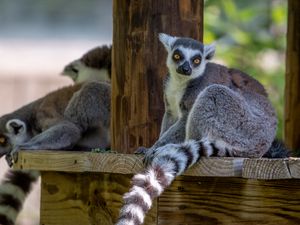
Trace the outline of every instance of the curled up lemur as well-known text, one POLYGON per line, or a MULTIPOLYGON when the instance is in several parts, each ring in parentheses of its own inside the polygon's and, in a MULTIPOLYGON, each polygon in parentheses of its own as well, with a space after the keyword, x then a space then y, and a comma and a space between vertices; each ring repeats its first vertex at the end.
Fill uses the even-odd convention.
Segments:
MULTIPOLYGON (((100 148, 104 149, 110 147, 110 136, 109 132, 110 124, 110 98, 111 88, 109 82, 98 82, 90 80, 101 80, 110 81, 103 77, 102 71, 109 69, 104 64, 93 62, 93 60, 100 60, 101 48, 96 48, 98 49, 84 55, 88 60, 89 64, 84 66, 77 66, 78 71, 73 71, 75 84, 50 93, 44 97, 24 106, 17 110, 4 116, 0 117, 0 157, 5 155, 12 156, 20 149, 41 149, 56 150, 60 149, 69 150, 89 150, 95 148, 100 148), (94 65, 93 69, 88 70, 88 65, 94 65)), ((39 178, 39 171, 27 171, 9 170, 0 186, 0 225, 13 225, 31 188, 32 184, 39 178)))
POLYGON ((124 202, 117 225, 138 225, 143 223, 145 215, 151 207, 154 198, 159 196, 172 182, 175 178, 198 161, 203 156, 261 157, 265 154, 282 157, 289 156, 286 149, 275 150, 276 145, 274 141, 277 124, 275 112, 269 101, 264 87, 255 79, 236 69, 231 69, 224 66, 209 62, 215 53, 215 45, 204 45, 200 42, 189 38, 174 37, 166 34, 160 34, 159 38, 167 51, 167 65, 169 72, 164 83, 164 91, 165 113, 163 118, 160 136, 157 142, 150 148, 145 151, 145 159, 147 166, 145 171, 134 176, 132 180, 133 185, 129 192, 124 195, 124 202))

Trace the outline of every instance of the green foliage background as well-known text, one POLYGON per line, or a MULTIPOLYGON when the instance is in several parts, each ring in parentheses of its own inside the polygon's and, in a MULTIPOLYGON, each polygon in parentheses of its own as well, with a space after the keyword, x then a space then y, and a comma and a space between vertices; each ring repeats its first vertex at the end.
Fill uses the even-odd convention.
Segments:
POLYGON ((230 67, 238 68, 254 77, 262 83, 266 88, 269 94, 271 100, 276 109, 279 119, 279 124, 277 134, 278 138, 282 138, 283 132, 284 87, 285 59, 287 19, 287 0, 253 0, 249 1, 245 0, 206 0, 204 14, 204 43, 210 43, 216 41, 217 50, 216 51, 216 60, 230 67))

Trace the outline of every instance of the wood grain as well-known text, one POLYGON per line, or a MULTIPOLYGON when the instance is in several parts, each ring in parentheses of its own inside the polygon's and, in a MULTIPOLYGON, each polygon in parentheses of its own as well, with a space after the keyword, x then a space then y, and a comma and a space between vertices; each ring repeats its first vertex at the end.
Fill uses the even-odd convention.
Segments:
POLYGON ((288 20, 287 43, 286 59, 285 94, 285 104, 284 123, 285 121, 284 131, 285 141, 288 147, 295 150, 300 150, 300 131, 299 127, 300 121, 300 60, 300 15, 300 0, 288 0, 288 20))
POLYGON ((162 32, 179 36, 185 36, 197 39, 202 41, 203 29, 203 0, 170 0, 166 1, 156 0, 113 0, 113 27, 112 88, 112 109, 111 130, 112 149, 117 150, 123 153, 133 153, 140 146, 144 146, 149 147, 156 141, 159 135, 161 119, 164 112, 162 84, 163 84, 163 77, 167 74, 166 63, 166 52, 158 39, 158 33, 162 32))
POLYGON ((297 178, 300 179, 300 164, 299 162, 300 158, 291 158, 288 162, 289 170, 291 174, 292 179, 293 178, 297 178))
POLYGON ((158 225, 170 224, 175 225, 256 225, 300 225, 300 179, 290 180, 258 180, 238 178, 223 178, 201 177, 179 177, 172 185, 159 199, 158 208, 158 225))
POLYGON ((289 170, 288 164, 288 160, 283 159, 279 160, 275 159, 247 159, 244 161, 243 170, 243 177, 245 178, 260 179, 288 179, 292 177, 289 170))
MULTIPOLYGON (((41 205, 41 219, 40 224, 45 225, 72 225, 76 224, 85 225, 112 225, 116 222, 122 202, 122 195, 127 192, 130 185, 130 176, 126 175, 85 173, 69 173, 47 172, 42 172, 41 205)), ((157 224, 157 209, 156 202, 154 202, 154 206, 146 217, 145 224, 148 225, 153 225, 157 224)))
MULTIPOLYGON (((97 172, 119 174, 134 174, 145 169, 142 160, 143 156, 132 154, 106 153, 75 152, 55 151, 21 151, 19 154, 19 160, 14 166, 15 169, 31 169, 43 171, 79 172, 97 172)), ((208 158, 203 157, 199 162, 185 172, 184 175, 189 176, 197 176, 228 177, 240 177, 256 179, 283 179, 300 178, 300 158, 280 159, 267 159, 263 158, 259 159, 250 159, 225 157, 223 158, 214 157, 208 158)))

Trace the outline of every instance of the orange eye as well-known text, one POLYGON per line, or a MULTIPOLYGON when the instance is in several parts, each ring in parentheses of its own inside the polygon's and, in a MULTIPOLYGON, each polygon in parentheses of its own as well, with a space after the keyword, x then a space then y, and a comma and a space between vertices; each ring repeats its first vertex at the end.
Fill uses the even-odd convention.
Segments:
POLYGON ((175 60, 178 60, 182 57, 178 54, 174 54, 173 57, 175 60))
POLYGON ((6 143, 6 138, 2 136, 0 138, 0 145, 5 145, 6 143))
POLYGON ((196 64, 200 64, 201 60, 198 58, 197 58, 193 60, 193 63, 196 64))

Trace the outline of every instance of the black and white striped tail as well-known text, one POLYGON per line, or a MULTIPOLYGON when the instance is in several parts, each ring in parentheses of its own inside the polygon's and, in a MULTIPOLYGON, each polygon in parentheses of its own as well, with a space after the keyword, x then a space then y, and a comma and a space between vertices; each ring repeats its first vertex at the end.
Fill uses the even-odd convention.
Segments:
POLYGON ((35 171, 27 171, 9 170, 5 175, 5 177, 0 186, 0 225, 14 225, 17 217, 22 208, 24 202, 27 196, 31 189, 33 183, 38 180, 39 172, 35 171))
POLYGON ((149 211, 152 205, 153 199, 161 195, 166 187, 170 186, 175 177, 181 174, 188 168, 197 162, 200 158, 200 156, 205 155, 210 156, 213 152, 213 148, 212 144, 206 142, 200 141, 199 142, 191 140, 181 144, 168 144, 157 149, 157 153, 152 162, 145 172, 135 175, 132 180, 133 185, 129 192, 124 195, 124 204, 120 211, 120 216, 116 225, 138 225, 143 224, 146 213, 149 211))

